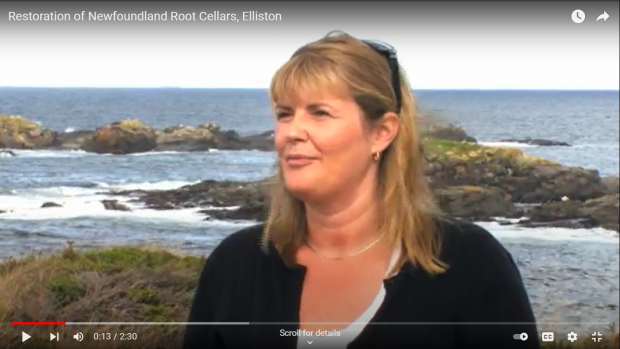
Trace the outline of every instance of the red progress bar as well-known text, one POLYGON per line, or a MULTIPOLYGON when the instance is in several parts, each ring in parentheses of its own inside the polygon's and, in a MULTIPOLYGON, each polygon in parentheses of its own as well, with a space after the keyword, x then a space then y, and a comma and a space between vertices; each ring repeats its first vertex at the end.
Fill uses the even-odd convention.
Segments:
POLYGON ((64 325, 67 323, 65 322, 11 322, 11 325, 64 325))

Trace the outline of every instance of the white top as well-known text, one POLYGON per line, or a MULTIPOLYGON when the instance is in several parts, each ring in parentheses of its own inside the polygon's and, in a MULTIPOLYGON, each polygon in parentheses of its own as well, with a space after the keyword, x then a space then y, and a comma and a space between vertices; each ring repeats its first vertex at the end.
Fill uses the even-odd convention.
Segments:
MULTIPOLYGON (((354 321, 344 329, 338 330, 340 336, 304 336, 304 332, 300 331, 297 343, 297 349, 301 349, 336 348, 340 348, 345 349, 349 343, 357 337, 374 316, 383 302, 385 297, 386 292, 384 282, 373 301, 365 311, 354 321)), ((389 272, 397 262, 399 256, 400 248, 393 253, 390 264, 386 273, 386 277, 388 277, 389 272)))

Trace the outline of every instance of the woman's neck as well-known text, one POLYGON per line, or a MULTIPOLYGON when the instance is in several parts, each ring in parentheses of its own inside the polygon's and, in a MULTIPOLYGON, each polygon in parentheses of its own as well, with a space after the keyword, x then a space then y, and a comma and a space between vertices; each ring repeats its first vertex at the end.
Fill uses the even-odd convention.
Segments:
POLYGON ((376 186, 370 181, 369 185, 359 186, 357 190, 349 191, 347 195, 339 195, 330 199, 328 204, 306 204, 306 215, 309 233, 308 241, 313 247, 330 254, 351 253, 363 248, 376 240, 379 236, 377 217, 377 203, 376 186))

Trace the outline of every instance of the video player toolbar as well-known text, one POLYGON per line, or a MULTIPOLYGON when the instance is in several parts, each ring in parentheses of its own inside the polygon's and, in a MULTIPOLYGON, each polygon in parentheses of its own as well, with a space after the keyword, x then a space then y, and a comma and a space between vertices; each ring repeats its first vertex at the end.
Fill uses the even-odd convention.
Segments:
MULTIPOLYGON (((556 338, 555 333, 550 331, 546 331, 541 333, 540 340, 543 342, 553 342, 557 340, 561 340, 561 338, 556 338)), ((580 338, 579 334, 573 331, 572 331, 565 334, 566 340, 572 343, 576 341, 580 338)), ((593 342, 601 343, 603 337, 603 333, 596 331, 589 336, 593 342)), ((526 341, 531 337, 526 333, 520 333, 518 334, 514 334, 513 337, 515 340, 526 341)))
MULTIPOLYGON (((553 342, 562 338, 556 338, 555 333, 550 331, 546 331, 541 333, 540 340, 543 342, 553 342)), ((514 334, 513 339, 522 341, 533 340, 537 340, 537 338, 531 338, 528 333, 523 332, 523 333, 514 334)), ((572 331, 566 334, 566 340, 573 342, 577 341, 580 337, 576 332, 572 331)), ((597 331, 590 335, 592 341, 599 343, 602 341, 603 335, 602 333, 597 331)), ((60 336, 58 332, 54 333, 50 333, 49 341, 60 341, 60 336)), ((74 334, 72 338, 80 342, 84 340, 84 335, 80 332, 74 334)), ((27 333, 22 331, 21 334, 23 343, 33 337, 27 333)), ((119 334, 110 333, 98 335, 107 335, 116 337, 119 334)), ((131 334, 121 334, 124 336, 131 336, 131 334)), ((127 339, 133 339, 128 337, 127 339)))

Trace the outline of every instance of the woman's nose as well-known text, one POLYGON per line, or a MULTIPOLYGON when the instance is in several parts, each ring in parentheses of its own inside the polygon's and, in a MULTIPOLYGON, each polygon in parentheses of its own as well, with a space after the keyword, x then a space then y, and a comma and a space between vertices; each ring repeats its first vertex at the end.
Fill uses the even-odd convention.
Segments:
POLYGON ((305 140, 307 137, 307 117, 304 111, 297 111, 291 120, 288 125, 288 129, 287 136, 290 140, 305 140))

